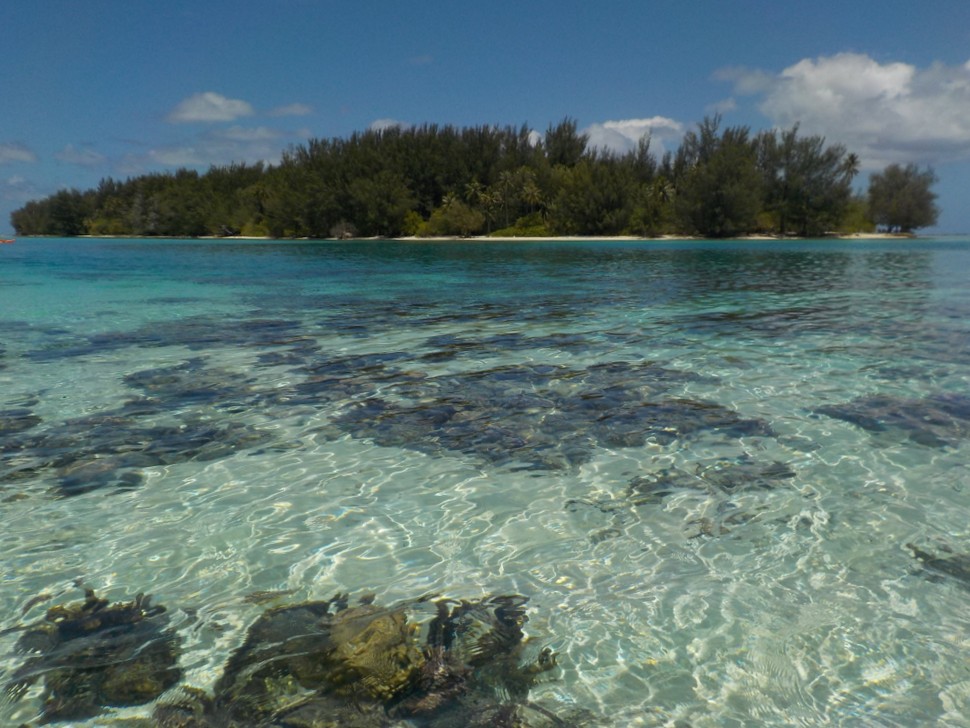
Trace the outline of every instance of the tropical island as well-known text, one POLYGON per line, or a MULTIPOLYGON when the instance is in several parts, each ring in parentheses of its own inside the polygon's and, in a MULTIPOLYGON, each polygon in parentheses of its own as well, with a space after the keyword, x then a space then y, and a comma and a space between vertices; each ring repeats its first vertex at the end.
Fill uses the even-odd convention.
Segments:
POLYGON ((857 155, 819 136, 800 136, 798 127, 754 133, 747 126, 722 127, 720 117, 714 115, 686 133, 678 149, 654 156, 647 136, 631 152, 615 153, 591 147, 573 119, 566 118, 540 135, 524 126, 442 126, 394 127, 355 133, 348 138, 313 139, 284 153, 278 165, 237 163, 200 172, 188 169, 133 177, 123 181, 107 178, 90 191, 68 189, 28 203, 11 214, 17 235, 312 238, 403 237, 616 237, 694 236, 721 238, 755 235, 812 237, 882 231, 905 234, 935 224, 938 216, 933 169, 895 163, 872 175, 865 194, 852 187, 861 163, 857 155))

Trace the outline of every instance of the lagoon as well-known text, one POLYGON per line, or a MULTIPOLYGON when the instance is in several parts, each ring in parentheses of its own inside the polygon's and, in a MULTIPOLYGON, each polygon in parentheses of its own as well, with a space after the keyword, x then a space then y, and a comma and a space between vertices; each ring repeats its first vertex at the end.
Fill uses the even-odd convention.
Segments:
MULTIPOLYGON (((181 644, 181 683, 210 691, 269 598, 281 603, 370 594, 383 605, 434 595, 467 600, 514 594, 528 598, 528 644, 555 651, 559 665, 531 689, 528 699, 559 715, 579 706, 598 717, 599 725, 968 725, 970 620, 965 607, 970 581, 959 566, 970 550, 970 239, 767 241, 299 242, 22 239, 0 251, 0 555, 0 682, 7 684, 25 659, 15 648, 23 625, 41 620, 49 607, 82 599, 79 583, 119 602, 144 592, 165 605, 181 644)), ((13 724, 39 719, 41 680, 24 695, 0 699, 0 723, 13 724)), ((109 709, 80 726, 151 715, 151 704, 109 709)))

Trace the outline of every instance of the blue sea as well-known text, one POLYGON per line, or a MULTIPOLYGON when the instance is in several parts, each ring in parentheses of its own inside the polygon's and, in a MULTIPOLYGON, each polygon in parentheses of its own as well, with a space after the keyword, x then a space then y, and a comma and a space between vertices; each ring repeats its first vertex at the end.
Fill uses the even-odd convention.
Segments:
MULTIPOLYGON (((529 644, 555 651, 559 666, 532 689, 528 699, 554 713, 582 707, 606 726, 970 726, 970 238, 907 240, 564 242, 299 242, 25 238, 0 248, 0 684, 8 683, 24 661, 17 637, 53 606, 83 600, 83 587, 118 602, 143 592, 165 607, 181 642, 181 685, 210 690, 270 598, 277 604, 368 594, 383 605, 434 595, 459 600, 514 594, 527 598, 529 644)), ((0 697, 0 725, 41 721, 41 679, 23 695, 0 697)), ((151 714, 151 704, 109 709, 77 725, 102 726, 151 714)))

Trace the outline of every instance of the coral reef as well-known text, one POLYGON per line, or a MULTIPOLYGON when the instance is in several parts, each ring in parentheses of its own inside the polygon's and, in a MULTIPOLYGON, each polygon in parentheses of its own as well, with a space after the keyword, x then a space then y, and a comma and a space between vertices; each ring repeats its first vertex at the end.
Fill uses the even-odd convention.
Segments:
POLYGON ((39 679, 43 680, 43 717, 45 721, 80 719, 97 715, 103 707, 137 705, 149 702, 180 680, 181 672, 178 666, 179 641, 174 631, 167 628, 166 607, 151 604, 149 596, 138 594, 133 601, 112 604, 87 589, 84 602, 50 607, 43 621, 26 627, 17 644, 17 650, 30 655, 8 685, 7 691, 17 697, 39 679))
POLYGON ((527 700, 529 691, 541 674, 556 668, 556 657, 549 648, 540 649, 532 660, 527 658, 526 641, 522 628, 527 619, 524 596, 498 596, 472 601, 418 599, 388 607, 377 606, 369 596, 350 607, 346 596, 267 609, 250 627, 243 645, 230 657, 211 698, 198 690, 182 690, 178 697, 155 708, 154 723, 163 728, 220 728, 229 726, 271 728, 378 728, 396 726, 524 728, 583 724, 590 716, 577 714, 568 723, 549 710, 527 700), (409 615, 431 605, 435 615, 423 626, 409 615))
POLYGON ((952 393, 943 393, 918 399, 879 395, 862 397, 840 405, 823 406, 817 409, 817 413, 845 421, 858 426, 872 433, 904 436, 914 443, 929 447, 941 448, 970 437, 970 397, 952 393))
POLYGON ((706 432, 725 438, 774 435, 768 422, 748 418, 715 402, 670 396, 666 392, 698 377, 647 362, 634 363, 617 361, 592 366, 580 371, 553 365, 521 364, 419 379, 409 378, 383 388, 381 397, 370 397, 347 408, 334 420, 333 437, 348 433, 357 438, 369 439, 382 446, 403 447, 436 456, 451 451, 471 455, 489 463, 538 470, 563 470, 589 461, 598 448, 642 447, 649 441, 666 444, 706 432))
POLYGON ((929 574, 933 580, 940 580, 945 577, 954 578, 966 587, 970 587, 970 554, 955 552, 952 547, 946 544, 941 544, 936 548, 937 554, 927 550, 933 547, 928 546, 924 549, 911 543, 906 545, 916 559, 920 561, 923 567, 929 574))

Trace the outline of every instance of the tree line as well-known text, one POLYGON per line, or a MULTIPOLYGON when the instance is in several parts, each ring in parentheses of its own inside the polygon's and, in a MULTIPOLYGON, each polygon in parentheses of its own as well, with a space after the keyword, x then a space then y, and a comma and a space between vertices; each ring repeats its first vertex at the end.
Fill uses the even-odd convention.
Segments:
POLYGON ((570 118, 550 126, 540 139, 524 125, 460 127, 431 125, 357 132, 346 138, 312 139, 285 152, 277 165, 235 163, 201 172, 185 169, 118 180, 107 178, 91 191, 65 190, 27 204, 10 215, 13 226, 19 235, 227 236, 234 235, 313 238, 502 235, 523 236, 697 235, 717 238, 756 233, 805 236, 871 230, 877 226, 905 232, 936 223, 933 170, 893 164, 871 178, 867 195, 854 193, 852 183, 859 170, 859 159, 840 144, 827 144, 822 136, 800 136, 798 127, 754 133, 746 126, 721 127, 721 118, 714 115, 686 134, 677 150, 655 156, 645 136, 632 151, 618 154, 592 147, 570 118))

